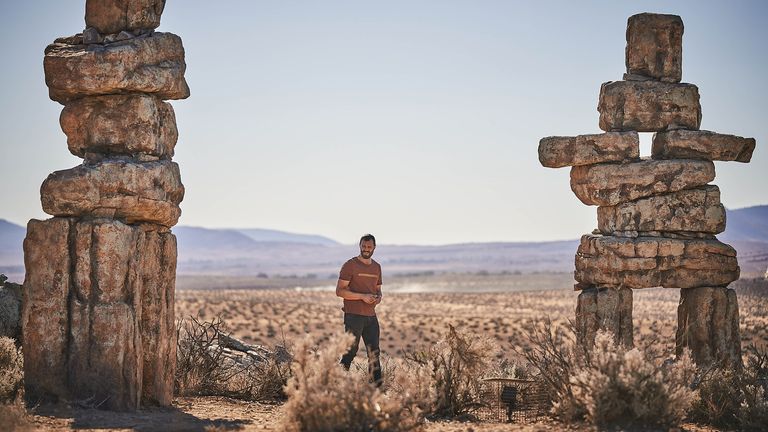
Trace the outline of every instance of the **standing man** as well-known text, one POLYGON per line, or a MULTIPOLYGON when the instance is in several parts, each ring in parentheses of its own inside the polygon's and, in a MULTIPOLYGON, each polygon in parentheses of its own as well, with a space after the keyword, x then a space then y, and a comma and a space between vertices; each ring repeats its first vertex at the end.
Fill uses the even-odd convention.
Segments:
POLYGON ((382 274, 380 265, 372 259, 376 244, 375 237, 369 233, 361 237, 359 244, 360 252, 359 256, 350 259, 342 266, 336 289, 336 295, 343 298, 344 323, 345 331, 354 335, 354 341, 348 352, 342 356, 341 364, 348 370, 357 352, 361 336, 366 347, 369 366, 369 373, 376 386, 381 386, 382 380, 382 374, 379 356, 380 352, 379 344, 380 328, 375 312, 375 308, 381 301, 382 274))

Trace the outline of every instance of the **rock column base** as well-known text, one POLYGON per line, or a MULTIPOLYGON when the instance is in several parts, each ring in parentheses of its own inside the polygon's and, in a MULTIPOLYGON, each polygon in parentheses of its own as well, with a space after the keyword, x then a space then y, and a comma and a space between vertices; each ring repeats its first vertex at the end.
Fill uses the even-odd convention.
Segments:
POLYGON ((103 408, 113 410, 134 410, 143 403, 169 405, 172 401, 176 343, 173 306, 175 285, 176 238, 166 227, 153 224, 128 225, 111 219, 53 218, 45 221, 33 220, 29 222, 24 247, 26 272, 22 321, 26 395, 29 401, 52 400, 89 400, 103 408))
POLYGON ((632 320, 633 300, 633 294, 631 289, 610 287, 604 288, 591 287, 583 290, 578 297, 576 312, 576 318, 577 336, 582 346, 591 347, 594 342, 597 331, 604 330, 613 334, 617 343, 627 347, 633 346, 633 324, 632 320))
POLYGON ((678 309, 678 327, 676 335, 676 355, 681 355, 685 349, 689 349, 696 364, 701 367, 712 366, 730 368, 738 368, 742 366, 739 330, 739 313, 736 292, 732 289, 721 287, 702 287, 698 288, 682 289, 678 309))

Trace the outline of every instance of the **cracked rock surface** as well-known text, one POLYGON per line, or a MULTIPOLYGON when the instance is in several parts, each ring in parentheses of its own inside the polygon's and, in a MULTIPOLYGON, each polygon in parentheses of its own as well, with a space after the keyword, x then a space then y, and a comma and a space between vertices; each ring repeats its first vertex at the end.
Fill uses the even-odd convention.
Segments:
POLYGON ((84 164, 71 169, 54 172, 46 179, 41 187, 41 198, 43 211, 54 216, 87 216, 116 218, 128 223, 143 222, 157 223, 169 227, 175 225, 181 213, 179 206, 184 194, 184 187, 181 182, 178 165, 174 162, 165 160, 148 162, 137 162, 125 160, 107 160, 93 164, 84 164))
POLYGON ((711 161, 691 160, 646 160, 622 164, 598 164, 572 167, 570 175, 572 192, 585 204, 590 205, 611 206, 645 197, 704 186, 715 178, 715 166, 711 161))
POLYGON ((627 238, 587 234, 583 236, 576 254, 575 263, 576 268, 575 279, 582 284, 601 285, 632 288, 650 288, 655 287, 678 288, 691 288, 705 286, 724 286, 739 278, 739 268, 736 257, 736 251, 730 246, 713 239, 678 239, 659 237, 649 237, 627 238))
POLYGON ((72 399, 86 394, 105 401, 107 409, 128 410, 137 408, 141 402, 166 402, 172 388, 176 343, 172 309, 175 285, 176 240, 166 227, 153 224, 128 225, 111 219, 82 220, 56 217, 45 221, 30 220, 24 245, 26 273, 23 319, 25 330, 23 352, 29 397, 72 399), (30 265, 45 259, 46 265, 30 265))
POLYGON ((615 206, 601 206, 597 208, 598 220, 598 228, 602 234, 629 237, 637 237, 649 232, 659 235, 673 235, 693 237, 713 236, 725 230, 726 218, 725 209, 720 200, 720 190, 715 184, 702 187, 643 198, 633 201, 621 203, 615 206))

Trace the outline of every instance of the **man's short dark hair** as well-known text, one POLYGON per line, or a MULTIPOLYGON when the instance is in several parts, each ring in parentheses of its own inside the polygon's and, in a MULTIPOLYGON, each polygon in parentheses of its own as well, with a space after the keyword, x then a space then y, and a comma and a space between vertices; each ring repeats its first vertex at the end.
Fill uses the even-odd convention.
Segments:
POLYGON ((370 233, 362 236, 359 243, 360 244, 365 241, 372 241, 375 247, 376 245, 376 241, 375 237, 371 234, 370 233))

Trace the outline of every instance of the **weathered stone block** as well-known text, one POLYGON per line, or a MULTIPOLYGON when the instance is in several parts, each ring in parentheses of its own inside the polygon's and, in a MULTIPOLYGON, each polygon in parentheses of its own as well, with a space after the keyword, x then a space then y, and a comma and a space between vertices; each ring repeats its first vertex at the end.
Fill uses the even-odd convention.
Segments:
POLYGON ((141 400, 142 370, 140 366, 142 355, 141 339, 135 309, 130 305, 123 303, 89 304, 85 305, 76 301, 72 303, 69 355, 69 384, 72 395, 88 396, 105 403, 100 407, 112 410, 133 410, 139 408, 141 400))
POLYGON ((698 89, 695 85, 682 83, 676 84, 653 81, 616 81, 603 83, 600 92, 598 110, 600 112, 599 127, 606 132, 615 131, 657 132, 675 129, 699 129, 701 118, 701 109, 698 89))
POLYGON ((41 188, 41 198, 43 209, 46 213, 56 216, 80 216, 84 215, 122 219, 128 223, 141 222, 156 223, 170 227, 176 224, 181 212, 178 205, 183 198, 184 188, 181 182, 178 165, 167 160, 140 163, 123 160, 108 160, 94 164, 84 164, 68 170, 54 172, 46 179, 41 188))
POLYGON ((721 287, 700 287, 688 289, 682 289, 678 311, 678 328, 676 334, 676 351, 679 356, 685 349, 689 349, 695 362, 701 367, 713 366, 738 369, 742 366, 739 330, 739 313, 736 292, 732 289, 721 287))
POLYGON ((623 164, 601 164, 578 166, 571 168, 571 189, 584 204, 591 205, 611 206, 645 197, 704 186, 715 178, 714 164, 710 161, 694 160, 641 160, 643 161, 623 164))
POLYGON ((26 274, 23 286, 24 294, 22 317, 25 395, 28 400, 55 400, 68 397, 67 380, 67 327, 69 323, 67 305, 71 282, 69 275, 71 266, 69 250, 69 234, 72 221, 69 219, 56 218, 45 221, 30 220, 27 226, 27 234, 23 244, 26 274))
POLYGON ((639 140, 637 132, 611 132, 602 134, 582 135, 571 137, 556 136, 541 138, 538 150, 540 163, 546 167, 557 168, 567 166, 587 165, 605 162, 619 162, 639 159, 639 140))
POLYGON ((725 161, 750 162, 756 143, 754 138, 746 138, 707 131, 675 130, 666 132, 659 132, 654 134, 652 146, 652 158, 657 159, 699 159, 725 161))
POLYGON ((110 96, 87 97, 67 103, 60 116, 61 128, 66 135, 69 149, 72 154, 81 157, 90 152, 124 155, 145 154, 160 157, 172 157, 178 136, 174 112, 170 104, 150 95, 108 95, 110 96))
POLYGON ((609 287, 583 289, 578 298, 576 312, 576 325, 577 335, 581 344, 588 347, 593 345, 598 330, 604 330, 613 334, 617 343, 627 347, 633 346, 633 324, 632 320, 633 302, 633 294, 631 289, 625 289, 609 287))
POLYGON ((162 234, 148 230, 144 235, 139 247, 144 253, 140 266, 143 276, 137 283, 141 282, 142 313, 141 318, 141 334, 143 350, 143 392, 142 399, 144 404, 155 404, 163 406, 171 406, 173 397, 176 359, 176 328, 174 308, 177 247, 175 236, 162 234))
POLYGON ((169 405, 172 399, 176 338, 174 328, 173 292, 175 284, 176 238, 163 226, 150 224, 126 225, 118 221, 106 219, 79 221, 75 219, 54 218, 46 221, 30 221, 25 245, 25 257, 27 265, 25 312, 25 353, 32 361, 25 363, 25 384, 35 397, 57 397, 81 399, 92 397, 106 401, 102 407, 115 410, 131 410, 143 403, 169 405), (36 359, 53 359, 49 366, 36 359), (58 298, 54 308, 44 306, 58 298), (53 285, 59 287, 53 296, 50 289, 53 285))
POLYGON ((637 75, 675 83, 680 82, 682 75, 682 38, 684 30, 683 21, 679 16, 673 15, 642 13, 630 17, 627 24, 626 37, 627 43, 625 52, 627 72, 624 79, 631 79, 632 75, 637 75))
POLYGON ((85 20, 86 26, 95 28, 101 33, 117 33, 123 30, 154 29, 158 27, 165 4, 165 0, 86 0, 85 11, 85 20))
POLYGON ((138 37, 106 45, 73 45, 59 42, 47 46, 44 61, 44 70, 50 98, 61 103, 87 96, 133 93, 142 93, 153 94, 162 99, 183 99, 189 97, 189 89, 184 78, 185 67, 184 52, 181 39, 172 33, 155 33, 148 36, 138 37))
POLYGON ((598 228, 602 234, 629 237, 638 237, 647 232, 660 233, 672 233, 682 236, 698 237, 702 234, 717 234, 725 231, 726 219, 725 209, 720 200, 720 192, 717 186, 712 185, 694 189, 688 189, 662 195, 657 195, 619 204, 615 206, 598 206, 598 228))
POLYGON ((739 268, 736 257, 736 251, 730 246, 713 239, 677 239, 653 237, 628 238, 596 235, 583 235, 575 259, 576 270, 575 279, 583 284, 619 286, 629 288, 665 287, 670 288, 691 288, 705 286, 724 286, 739 278, 739 268))

